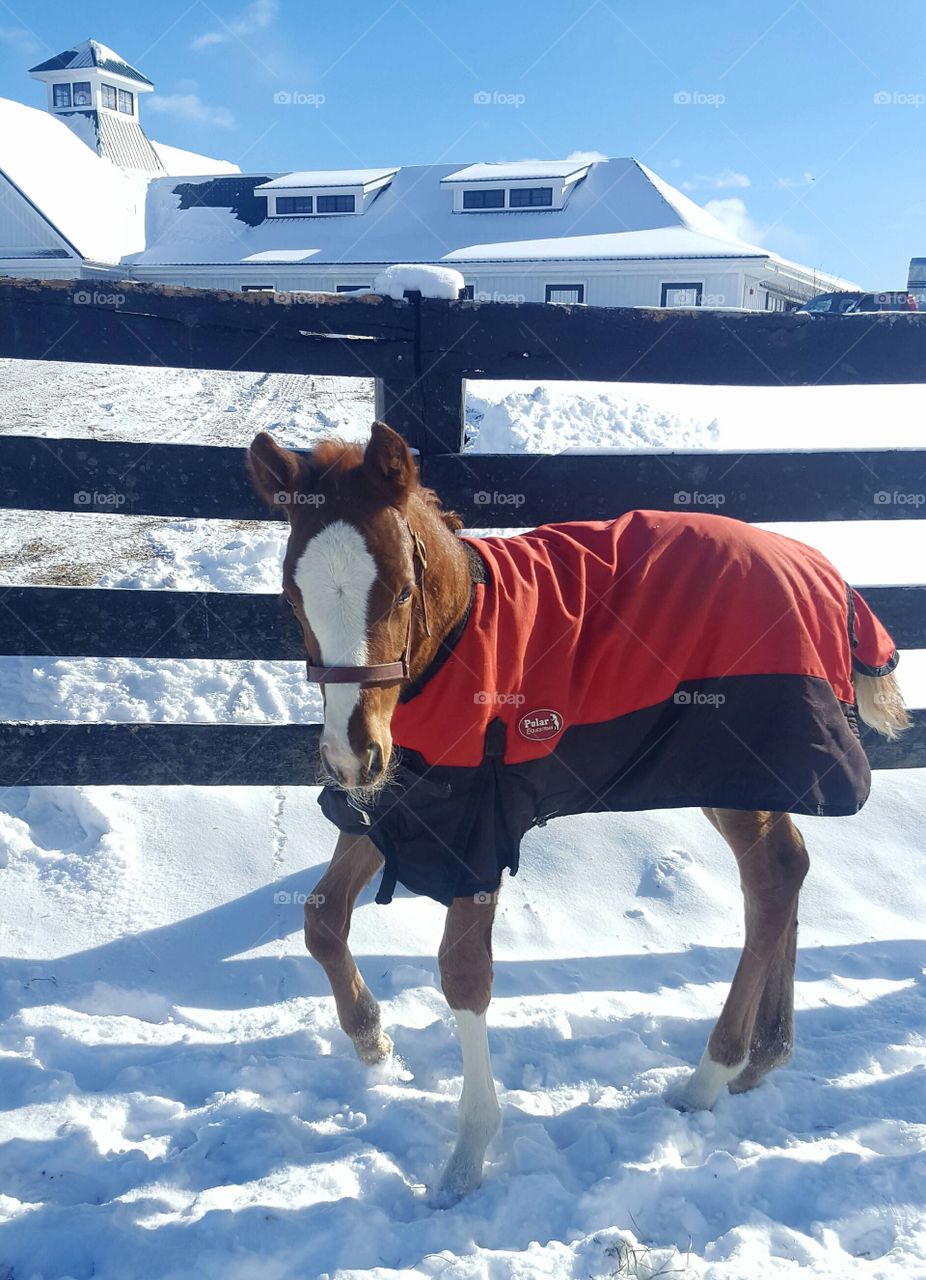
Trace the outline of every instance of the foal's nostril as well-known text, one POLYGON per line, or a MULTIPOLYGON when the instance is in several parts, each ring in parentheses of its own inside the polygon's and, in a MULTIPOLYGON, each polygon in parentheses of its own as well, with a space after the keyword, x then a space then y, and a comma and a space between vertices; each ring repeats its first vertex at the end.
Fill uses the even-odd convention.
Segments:
POLYGON ((378 776, 382 769, 382 750, 378 743, 370 741, 368 746, 364 768, 367 778, 374 778, 378 776))

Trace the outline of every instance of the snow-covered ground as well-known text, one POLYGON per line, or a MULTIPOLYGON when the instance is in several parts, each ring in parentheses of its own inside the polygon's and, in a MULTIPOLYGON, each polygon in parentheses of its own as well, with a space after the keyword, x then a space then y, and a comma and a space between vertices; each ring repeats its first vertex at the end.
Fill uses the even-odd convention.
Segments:
MULTIPOLYGON (((302 948, 301 907, 334 844, 311 791, 295 789, 13 789, 0 797, 0 1276, 3 1280, 347 1277, 567 1278, 680 1275, 716 1280, 812 1275, 843 1280, 926 1276, 926 775, 903 771, 876 775, 870 805, 855 819, 803 820, 813 865, 802 902, 796 1059, 750 1095, 722 1098, 713 1114, 679 1115, 662 1097, 697 1059, 737 962, 742 909, 731 855, 700 815, 682 811, 563 820, 527 837, 519 876, 505 886, 496 934, 496 988, 489 1029, 504 1118, 483 1189, 450 1211, 431 1208, 428 1191, 452 1143, 461 1064, 434 959, 443 916, 436 904, 401 894, 390 908, 375 907, 368 889, 355 916, 352 945, 398 1047, 395 1062, 369 1072, 338 1028, 323 976, 302 948)), ((919 388, 765 390, 476 384, 468 411, 473 449, 859 447, 919 444, 919 388)), ((331 433, 361 437, 372 415, 370 386, 333 380, 67 366, 0 364, 1 430, 118 439, 182 439, 243 446, 261 426, 294 445, 331 433)), ((4 515, 0 540, 1 580, 232 590, 278 589, 281 528, 93 516, 4 515)), ((1 660, 3 718, 284 720, 317 716, 317 702, 295 664, 83 661, 43 658, 1 660)), ((922 523, 800 526, 856 582, 922 580, 926 534, 922 523)), ((912 653, 902 663, 909 697, 922 706, 922 665, 912 653)))

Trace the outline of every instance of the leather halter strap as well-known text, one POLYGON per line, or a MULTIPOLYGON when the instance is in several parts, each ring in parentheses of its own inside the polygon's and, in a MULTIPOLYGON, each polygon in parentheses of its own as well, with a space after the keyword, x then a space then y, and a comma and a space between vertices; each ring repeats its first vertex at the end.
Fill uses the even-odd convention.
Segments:
MULTIPOLYGON (((310 682, 321 684, 349 684, 372 685, 408 679, 412 640, 412 610, 409 614, 405 646, 402 658, 393 662, 360 666, 335 665, 331 666, 314 665, 307 660, 307 677, 310 682)), ((426 636, 431 635, 425 590, 425 576, 427 568, 427 550, 419 534, 413 530, 406 518, 406 526, 413 543, 413 559, 416 586, 421 604, 423 625, 426 636)))

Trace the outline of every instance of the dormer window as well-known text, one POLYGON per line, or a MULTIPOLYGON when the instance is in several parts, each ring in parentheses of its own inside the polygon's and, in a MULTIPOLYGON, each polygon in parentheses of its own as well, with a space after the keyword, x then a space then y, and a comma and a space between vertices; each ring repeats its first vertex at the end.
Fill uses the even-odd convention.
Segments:
POLYGON ((72 101, 74 107, 88 107, 92 106, 92 96, 90 81, 74 82, 72 89, 72 101))
POLYGON ((134 95, 130 92, 119 88, 118 93, 118 110, 123 113, 130 115, 134 115, 134 95))
POLYGON ((60 83, 53 86, 53 104, 55 109, 71 108, 71 87, 70 83, 60 83))
POLYGON ((102 101, 102 105, 106 108, 115 111, 117 110, 117 91, 115 87, 105 83, 101 85, 102 101))
POLYGON ((548 186, 539 186, 537 187, 512 188, 509 193, 509 208, 528 208, 553 207, 553 188, 548 186))
POLYGON ((284 217, 332 217, 362 214, 391 182, 398 170, 377 170, 305 171, 286 174, 255 186, 255 195, 267 199, 267 218, 284 217))
POLYGON ((337 194, 335 195, 319 195, 316 202, 318 214, 345 213, 353 213, 355 209, 355 198, 353 194, 337 194))
POLYGON ((278 216, 313 215, 313 200, 312 196, 304 197, 285 197, 277 196, 275 202, 275 211, 278 216))
POLYGON ((487 189, 472 189, 463 191, 463 209, 503 209, 505 205, 505 197, 506 193, 504 188, 491 188, 487 189))
POLYGON ((453 192, 453 212, 522 211, 556 210, 564 208, 573 190, 589 171, 590 162, 541 162, 487 163, 475 164, 449 174, 440 181, 453 192))

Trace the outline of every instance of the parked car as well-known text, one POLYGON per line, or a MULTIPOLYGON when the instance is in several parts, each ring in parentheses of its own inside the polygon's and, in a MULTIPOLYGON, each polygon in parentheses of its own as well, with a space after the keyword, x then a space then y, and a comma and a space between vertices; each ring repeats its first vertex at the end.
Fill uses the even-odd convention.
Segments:
POLYGON ((845 291, 821 294, 807 301, 797 310, 802 313, 837 315, 883 312, 908 312, 917 310, 917 298, 906 289, 872 293, 857 291, 845 291))

